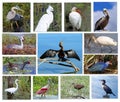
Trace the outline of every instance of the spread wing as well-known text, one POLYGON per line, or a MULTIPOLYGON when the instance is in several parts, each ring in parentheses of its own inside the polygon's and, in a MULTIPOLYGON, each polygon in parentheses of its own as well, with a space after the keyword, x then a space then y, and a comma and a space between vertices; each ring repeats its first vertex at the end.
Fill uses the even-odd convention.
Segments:
POLYGON ((64 51, 68 58, 74 58, 80 61, 80 59, 76 52, 75 51, 71 49, 72 50, 68 50, 64 51))
POLYGON ((48 50, 41 55, 40 58, 41 59, 43 59, 49 57, 55 57, 58 51, 59 50, 54 50, 50 49, 48 50))

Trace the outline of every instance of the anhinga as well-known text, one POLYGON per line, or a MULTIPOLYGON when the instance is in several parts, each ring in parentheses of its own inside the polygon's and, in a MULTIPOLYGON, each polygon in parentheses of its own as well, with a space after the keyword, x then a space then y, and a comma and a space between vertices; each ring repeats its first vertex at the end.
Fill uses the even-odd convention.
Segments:
POLYGON ((74 58, 80 61, 80 59, 76 52, 72 49, 68 50, 64 50, 62 43, 61 41, 59 44, 60 50, 56 50, 50 49, 48 50, 40 56, 40 59, 43 59, 49 57, 55 57, 57 54, 59 58, 58 61, 65 61, 69 60, 65 58, 67 57, 68 58, 74 58))

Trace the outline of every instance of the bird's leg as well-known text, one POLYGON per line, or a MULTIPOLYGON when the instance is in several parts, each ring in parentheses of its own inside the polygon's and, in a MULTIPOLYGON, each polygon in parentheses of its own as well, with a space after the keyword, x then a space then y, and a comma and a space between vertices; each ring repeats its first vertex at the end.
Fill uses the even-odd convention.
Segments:
POLYGON ((19 27, 19 26, 16 20, 15 22, 18 29, 19 27))
POLYGON ((79 71, 79 67, 78 69, 71 61, 66 61, 66 63, 71 64, 71 65, 75 70, 76 72, 79 71))

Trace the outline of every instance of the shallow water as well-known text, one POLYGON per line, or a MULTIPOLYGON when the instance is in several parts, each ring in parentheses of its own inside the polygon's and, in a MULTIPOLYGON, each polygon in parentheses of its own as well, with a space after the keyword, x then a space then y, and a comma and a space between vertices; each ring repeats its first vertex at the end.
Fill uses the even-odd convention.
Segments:
MULTIPOLYGON (((76 72, 78 73, 82 73, 82 34, 65 34, 59 33, 61 34, 56 35, 58 34, 39 34, 38 37, 38 60, 39 58, 46 50, 51 49, 59 50, 60 49, 58 45, 60 41, 63 41, 64 50, 74 49, 80 58, 81 60, 79 61, 75 59, 71 58, 68 59, 73 63, 79 68, 80 68, 80 71, 76 72)), ((74 73, 74 69, 72 68, 71 68, 64 66, 56 65, 45 63, 40 64, 40 62, 38 62, 38 73, 41 74, 53 74, 68 73, 74 73)))
POLYGON ((39 95, 33 95, 33 99, 45 99, 43 100, 48 99, 58 99, 58 96, 56 95, 46 95, 46 97, 42 97, 39 95))
POLYGON ((92 92, 92 98, 95 98, 93 99, 98 98, 96 99, 101 98, 99 99, 104 98, 118 98, 118 80, 117 76, 93 76, 92 79, 92 84, 91 82, 92 86, 91 84, 92 92), (116 96, 111 95, 113 94, 109 94, 109 97, 104 97, 106 94, 104 90, 102 88, 101 81, 99 81, 103 79, 107 80, 106 81, 106 83, 112 90, 112 91, 116 96))

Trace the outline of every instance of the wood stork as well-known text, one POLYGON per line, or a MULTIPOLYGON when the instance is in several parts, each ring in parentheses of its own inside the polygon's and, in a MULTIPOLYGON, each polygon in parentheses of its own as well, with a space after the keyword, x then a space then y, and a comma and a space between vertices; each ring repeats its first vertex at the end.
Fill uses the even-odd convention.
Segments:
POLYGON ((80 30, 82 21, 81 11, 76 7, 73 7, 70 13, 69 14, 69 20, 73 28, 73 30, 80 30))
POLYGON ((47 57, 55 57, 57 54, 59 59, 57 60, 59 61, 66 61, 68 60, 64 57, 70 58, 74 58, 80 61, 80 59, 76 52, 73 50, 72 49, 68 50, 64 50, 62 43, 61 41, 59 44, 60 50, 55 50, 51 49, 47 50, 44 54, 43 52, 43 55, 40 56, 40 59, 43 59, 47 57))
POLYGON ((102 47, 105 46, 109 47, 112 53, 112 48, 109 46, 117 46, 117 42, 113 39, 111 37, 105 36, 100 36, 96 38, 95 36, 92 36, 89 42, 89 44, 92 38, 94 42, 95 43, 101 46, 101 50, 102 52, 102 47))
POLYGON ((114 96, 116 96, 112 91, 112 89, 108 86, 106 84, 106 80, 102 79, 104 80, 100 80, 102 83, 102 87, 106 93, 106 95, 111 94, 114 96))
POLYGON ((101 17, 95 24, 95 28, 94 31, 99 30, 104 30, 104 29, 107 25, 109 21, 109 19, 110 17, 108 12, 106 8, 105 9, 104 7, 103 12, 105 16, 101 17))
POLYGON ((24 45, 23 46, 24 36, 21 36, 19 37, 20 45, 15 44, 11 44, 7 46, 7 48, 14 49, 23 49, 24 45))
POLYGON ((41 98, 42 97, 44 96, 44 98, 47 91, 48 91, 50 87, 51 79, 49 77, 48 82, 48 84, 41 88, 35 93, 37 94, 41 94, 41 98))
POLYGON ((53 15, 53 11, 54 11, 53 7, 49 5, 46 11, 46 15, 45 13, 40 19, 37 26, 36 25, 35 31, 38 32, 47 32, 48 28, 49 30, 50 25, 53 21, 53 17, 54 19, 53 15))
POLYGON ((5 92, 10 92, 8 93, 14 94, 18 89, 18 83, 16 83, 20 80, 16 79, 15 81, 16 87, 13 87, 5 89, 5 92))
POLYGON ((18 7, 20 6, 15 6, 10 9, 12 10, 8 12, 7 16, 6 17, 8 21, 9 19, 11 23, 11 27, 14 31, 15 32, 23 32, 24 31, 23 28, 23 15, 18 14, 15 10, 18 10, 24 12, 23 10, 18 7))

